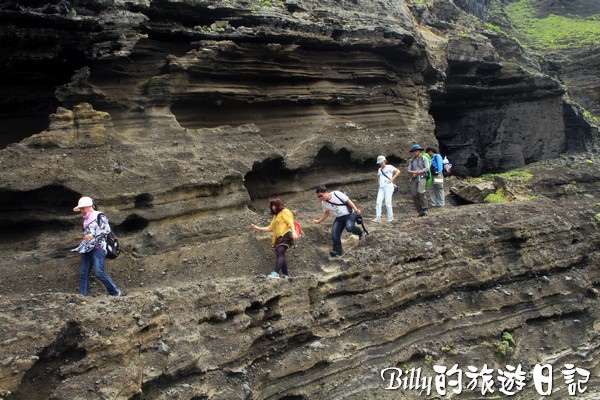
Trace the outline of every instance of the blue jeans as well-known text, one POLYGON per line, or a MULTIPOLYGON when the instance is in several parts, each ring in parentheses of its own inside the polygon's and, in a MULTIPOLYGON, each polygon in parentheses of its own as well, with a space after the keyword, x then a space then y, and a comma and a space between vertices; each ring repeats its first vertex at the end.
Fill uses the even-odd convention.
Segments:
POLYGON ((341 236, 344 230, 344 229, 348 231, 359 236, 363 233, 361 229, 355 225, 356 214, 352 213, 352 214, 347 215, 336 218, 333 224, 332 231, 333 251, 340 255, 342 254, 342 249, 341 236))
POLYGON ((80 294, 86 296, 88 295, 90 286, 91 270, 93 266, 95 276, 106 288, 110 295, 117 295, 119 290, 108 274, 104 270, 104 264, 106 252, 100 248, 94 248, 93 250, 82 254, 79 277, 80 285, 80 294))

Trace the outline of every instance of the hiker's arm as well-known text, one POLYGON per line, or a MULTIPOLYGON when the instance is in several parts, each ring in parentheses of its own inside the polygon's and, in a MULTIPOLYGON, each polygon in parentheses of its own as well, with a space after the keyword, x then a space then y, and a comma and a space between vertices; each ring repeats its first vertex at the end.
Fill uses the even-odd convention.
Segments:
POLYGON ((409 164, 408 171, 413 178, 419 176, 417 175, 425 174, 429 168, 429 163, 426 158, 423 160, 424 168, 425 169, 417 170, 412 170, 410 169, 411 165, 410 161, 409 164))
POLYGON ((314 224, 319 224, 325 220, 327 219, 331 212, 331 211, 328 210, 323 213, 323 215, 318 219, 316 219, 311 222, 314 224))
POLYGON ((394 180, 400 175, 400 171, 399 169, 395 169, 395 171, 391 179, 392 184, 394 180))
POLYGON ((442 177, 444 167, 442 158, 438 154, 437 161, 437 170, 438 168, 437 175, 438 177, 442 177))
POLYGON ((269 226, 265 227, 260 227, 254 224, 251 224, 251 227, 257 231, 262 232, 270 232, 271 230, 271 228, 269 226))
POLYGON ((349 205, 351 209, 352 208, 357 215, 361 215, 361 210, 358 209, 353 202, 349 199, 347 201, 348 207, 349 205))

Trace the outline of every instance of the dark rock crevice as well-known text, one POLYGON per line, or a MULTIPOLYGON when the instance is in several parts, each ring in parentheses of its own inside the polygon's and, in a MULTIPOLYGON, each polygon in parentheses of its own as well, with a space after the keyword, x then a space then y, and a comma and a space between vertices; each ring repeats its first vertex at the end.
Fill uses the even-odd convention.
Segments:
POLYGON ((80 194, 65 187, 57 185, 51 185, 29 191, 0 191, 0 246, 10 248, 20 242, 25 243, 30 243, 32 239, 38 237, 44 233, 54 232, 58 234, 73 229, 75 222, 74 214, 72 208, 77 204, 80 194))
POLYGON ((45 400, 49 398, 55 389, 65 378, 61 371, 70 365, 72 365, 85 358, 87 352, 85 348, 80 348, 79 343, 83 337, 80 327, 75 323, 69 323, 65 328, 58 336, 55 342, 41 351, 36 362, 24 375, 16 392, 9 397, 9 399, 16 400, 45 400))
MULTIPOLYGON (((285 166, 283 158, 268 159, 253 166, 252 170, 245 175, 244 184, 252 200, 260 200, 275 196, 283 196, 297 192, 309 191, 313 193, 317 186, 326 185, 329 190, 336 190, 345 184, 354 183, 363 180, 366 173, 372 172, 373 168, 366 162, 362 163, 352 160, 350 152, 346 149, 342 149, 336 152, 327 147, 323 147, 317 154, 309 168, 295 170, 290 170, 285 166)), ((261 203, 259 207, 265 206, 261 203)))

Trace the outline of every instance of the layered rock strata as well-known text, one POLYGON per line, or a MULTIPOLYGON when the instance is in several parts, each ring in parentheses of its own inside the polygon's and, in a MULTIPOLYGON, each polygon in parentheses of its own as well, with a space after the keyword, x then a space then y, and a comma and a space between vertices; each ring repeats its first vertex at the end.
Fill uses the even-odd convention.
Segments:
MULTIPOLYGON (((391 234, 376 226, 364 245, 353 248, 350 257, 303 266, 301 260, 314 250, 317 240, 296 249, 291 259, 295 278, 291 282, 250 275, 217 279, 201 265, 182 263, 168 272, 189 277, 176 287, 159 280, 123 299, 84 298, 64 293, 27 293, 4 300, 2 307, 3 364, 0 368, 2 388, 14 392, 14 398, 170 398, 176 394, 181 398, 324 398, 347 399, 370 398, 421 398, 419 392, 385 390, 389 383, 381 380, 381 369, 422 367, 423 374, 435 375, 431 365, 453 365, 498 368, 519 364, 530 373, 535 364, 552 363, 557 369, 570 362, 592 373, 584 398, 591 399, 599 393, 598 380, 598 261, 599 229, 586 203, 571 202, 568 209, 549 201, 516 203, 499 206, 469 206, 435 214, 436 232, 427 231, 428 219, 399 223, 391 234), (503 332, 510 332, 516 343, 511 354, 505 358, 495 353, 503 332), (254 397, 244 395, 250 389, 254 397)), ((554 399, 565 398, 566 388, 556 370, 554 399)), ((520 398, 532 398, 537 395, 529 374, 520 398)), ((326 238, 328 229, 310 229, 309 236, 326 238)), ((476 398, 478 392, 465 390, 466 398, 476 398)), ((246 255, 246 262, 260 258, 246 255)))
MULTIPOLYGON (((348 258, 328 261, 330 227, 309 225, 322 212, 313 193, 316 185, 345 186, 369 216, 374 212, 375 157, 382 153, 404 171, 410 144, 438 145, 451 156, 459 175, 502 170, 554 156, 568 149, 586 150, 593 133, 581 127, 582 116, 563 107, 563 89, 512 42, 487 32, 451 2, 273 2, 235 1, 212 2, 82 1, 23 5, 5 1, 0 8, 0 39, 9 44, 0 57, 6 66, 0 73, 1 142, 0 159, 0 249, 2 256, 0 395, 16 399, 141 398, 398 398, 398 392, 385 391, 380 368, 424 365, 425 356, 446 365, 522 363, 529 371, 534 363, 574 363, 597 376, 598 232, 595 203, 598 159, 574 172, 580 160, 565 164, 557 178, 546 177, 540 202, 456 207, 434 218, 440 229, 431 234, 431 219, 413 221, 408 193, 397 195, 398 225, 374 227, 365 247, 345 238, 348 258), (80 239, 80 217, 71 210, 82 195, 95 197, 122 242, 123 254, 108 265, 112 278, 131 295, 124 299, 109 299, 96 284, 89 299, 76 296, 78 256, 68 252, 80 239), (273 258, 268 238, 249 232, 250 223, 268 224, 266 197, 280 195, 306 229, 305 239, 290 255, 294 281, 265 281, 273 258), (504 330, 516 337, 513 357, 506 360, 494 355, 504 330)), ((588 396, 598 396, 598 380, 589 382, 588 396)), ((554 398, 564 398, 565 387, 561 385, 554 398)), ((525 396, 536 397, 530 384, 525 396)))

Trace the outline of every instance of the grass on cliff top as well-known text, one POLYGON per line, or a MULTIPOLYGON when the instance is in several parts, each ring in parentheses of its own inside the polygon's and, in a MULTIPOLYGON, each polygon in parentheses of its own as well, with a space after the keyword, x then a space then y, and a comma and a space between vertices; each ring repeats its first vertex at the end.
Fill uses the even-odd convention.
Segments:
POLYGON ((600 43, 600 15, 596 15, 584 18, 575 16, 566 16, 550 15, 545 18, 535 18, 537 10, 535 6, 535 0, 521 0, 507 5, 505 10, 515 27, 526 39, 532 47, 539 49, 556 49, 572 47, 592 45, 600 43))

